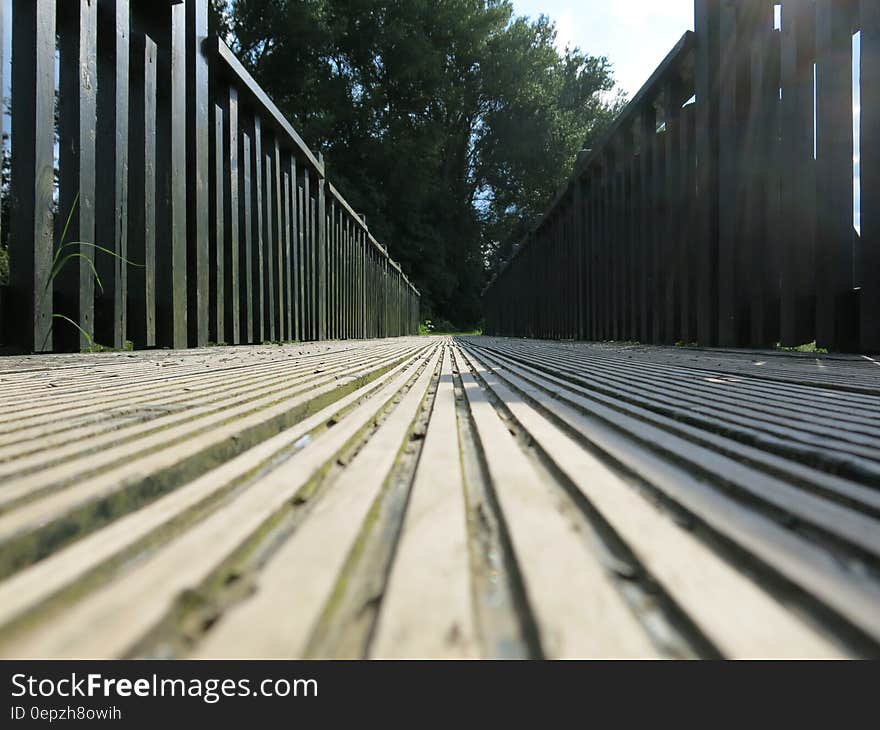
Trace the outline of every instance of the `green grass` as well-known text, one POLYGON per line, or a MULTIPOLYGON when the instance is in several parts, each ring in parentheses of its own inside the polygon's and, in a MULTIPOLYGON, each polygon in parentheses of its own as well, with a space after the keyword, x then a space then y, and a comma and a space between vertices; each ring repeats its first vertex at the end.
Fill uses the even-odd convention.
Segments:
POLYGON ((8 248, 0 246, 0 285, 7 285, 9 282, 9 259, 8 248))
POLYGON ((130 352, 134 352, 134 344, 132 341, 126 340, 122 349, 102 345, 96 342, 92 342, 89 352, 94 353, 130 352))
POLYGON ((786 347, 781 345, 781 343, 776 343, 775 348, 780 351, 787 352, 792 352, 812 354, 828 354, 829 350, 817 347, 817 343, 814 341, 812 342, 793 347, 786 347))
POLYGON ((424 333, 420 332, 420 334, 428 334, 431 336, 479 336, 483 335, 482 330, 475 330, 471 331, 462 331, 440 332, 436 332, 424 333))

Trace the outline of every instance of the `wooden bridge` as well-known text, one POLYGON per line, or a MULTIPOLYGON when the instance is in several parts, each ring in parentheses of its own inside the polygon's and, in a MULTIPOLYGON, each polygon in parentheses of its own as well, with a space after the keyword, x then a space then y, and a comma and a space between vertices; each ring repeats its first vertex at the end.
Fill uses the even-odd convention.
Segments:
POLYGON ((880 350, 880 141, 880 5, 874 0, 784 0, 776 20, 771 0, 696 0, 696 22, 594 150, 581 155, 570 182, 485 292, 488 337, 418 337, 419 292, 328 177, 328 170, 221 40, 207 36, 207 0, 17 0, 0 4, 0 27, 12 23, 11 182, 3 198, 12 278, 0 291, 3 345, 19 353, 0 359, 0 655, 7 657, 880 657, 880 360, 869 355, 880 350), (853 233, 853 33, 860 33, 861 228, 853 233), (814 344, 810 353, 782 350, 778 345, 814 344), (119 351, 86 354, 97 341, 119 351))

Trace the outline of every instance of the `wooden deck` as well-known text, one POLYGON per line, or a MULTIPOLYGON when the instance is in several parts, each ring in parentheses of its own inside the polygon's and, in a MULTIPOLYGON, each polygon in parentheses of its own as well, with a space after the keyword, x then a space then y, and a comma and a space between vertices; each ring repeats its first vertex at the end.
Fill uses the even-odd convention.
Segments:
POLYGON ((4 359, 0 369, 0 656, 17 657, 880 657, 880 362, 865 358, 475 338, 405 338, 318 344, 4 359))

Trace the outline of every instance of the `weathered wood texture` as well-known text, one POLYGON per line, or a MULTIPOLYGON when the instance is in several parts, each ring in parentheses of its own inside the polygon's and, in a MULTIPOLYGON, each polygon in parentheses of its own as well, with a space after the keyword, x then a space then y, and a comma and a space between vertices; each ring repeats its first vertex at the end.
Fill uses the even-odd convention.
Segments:
POLYGON ((541 221, 502 266, 484 294, 487 332, 500 335, 599 340, 633 340, 649 343, 699 342, 703 346, 793 346, 816 341, 820 347, 838 351, 880 352, 880 246, 876 226, 878 105, 878 3, 862 0, 695 0, 695 32, 686 34, 593 149, 580 154, 570 181, 541 221), (558 243, 559 220, 575 219, 575 256, 558 243), (858 78, 862 102, 854 108, 853 88, 858 78), (859 141, 860 175, 854 163, 854 142, 859 141), (854 186, 860 182, 861 204, 854 209, 854 186))
POLYGON ((11 28, 12 59, 0 57, 0 67, 11 65, 12 172, 8 195, 11 282, 0 294, 1 344, 20 351, 73 351, 91 349, 94 343, 121 349, 130 340, 136 348, 204 346, 210 342, 232 344, 416 334, 418 327, 419 293, 368 232, 362 220, 327 179, 321 154, 314 154, 222 41, 208 35, 208 0, 164 0, 150 3, 127 0, 17 0, 0 8, 0 27, 11 28), (331 288, 355 290, 361 304, 347 329, 329 327, 341 303, 331 297, 331 288), (347 225, 352 266, 343 270, 328 221, 330 211, 347 225), (367 301, 372 296, 390 311, 369 327, 367 301))
POLYGON ((880 363, 868 358, 471 338, 398 338, 394 339, 148 353, 7 358, 0 365, 0 653, 7 657, 880 657, 880 363))

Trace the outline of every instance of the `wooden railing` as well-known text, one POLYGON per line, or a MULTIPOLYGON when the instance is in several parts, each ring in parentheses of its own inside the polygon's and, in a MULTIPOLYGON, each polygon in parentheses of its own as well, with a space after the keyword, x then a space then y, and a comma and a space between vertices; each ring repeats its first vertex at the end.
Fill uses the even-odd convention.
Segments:
POLYGON ((8 188, 10 281, 1 301, 5 345, 30 351, 75 350, 93 345, 181 348, 208 344, 394 336, 418 332, 419 293, 327 178, 323 160, 310 149, 222 41, 208 36, 206 0, 0 0, 0 28, 11 23, 11 177, 8 188))
POLYGON ((798 345, 816 341, 818 346, 838 350, 880 351, 880 1, 860 0, 695 0, 695 33, 687 32, 594 150, 581 154, 571 179, 549 211, 505 263, 484 294, 488 333, 518 336, 738 346, 798 345), (854 149, 860 149, 860 234, 854 226, 854 149), (854 56, 860 84, 860 135, 854 139, 854 56), (859 33, 860 56, 854 55, 854 34, 859 33))

